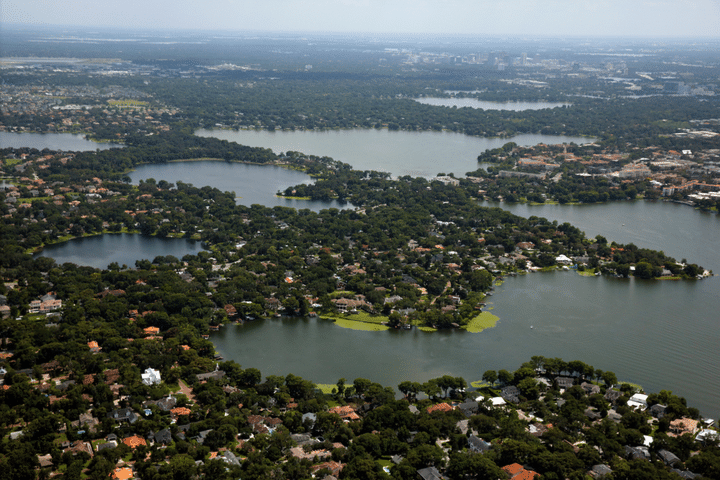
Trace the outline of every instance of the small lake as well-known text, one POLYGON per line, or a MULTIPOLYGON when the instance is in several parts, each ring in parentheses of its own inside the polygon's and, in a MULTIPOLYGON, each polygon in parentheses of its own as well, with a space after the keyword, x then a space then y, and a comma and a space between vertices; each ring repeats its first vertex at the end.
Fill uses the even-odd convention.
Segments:
POLYGON ((556 102, 526 102, 522 101, 514 102, 499 102, 480 100, 473 98, 453 98, 431 97, 423 97, 413 99, 419 103, 433 106, 437 106, 461 108, 469 107, 474 109, 491 110, 522 111, 548 109, 566 106, 570 106, 570 103, 556 102))
POLYGON ((110 263, 117 262, 120 266, 125 265, 134 269, 136 261, 146 259, 152 261, 155 257, 171 255, 179 259, 188 254, 196 254, 202 250, 202 242, 188 239, 165 238, 123 233, 119 234, 107 234, 78 238, 61 243, 47 246, 34 257, 52 257, 58 264, 69 263, 103 269, 107 268, 110 263))
POLYGON ((94 142, 85 138, 83 134, 55 133, 24 133, 0 132, 0 148, 34 148, 40 150, 45 149, 67 151, 84 151, 105 150, 113 148, 124 148, 122 144, 94 142))
POLYGON ((351 165, 355 170, 371 170, 388 172, 395 177, 408 175, 419 177, 433 177, 440 173, 454 173, 458 178, 478 169, 477 157, 486 150, 500 147, 511 141, 524 146, 535 145, 541 143, 551 144, 574 143, 581 144, 594 142, 595 138, 530 134, 525 134, 507 138, 491 138, 475 137, 453 132, 430 132, 390 131, 386 129, 361 129, 318 131, 287 131, 202 129, 195 132, 197 136, 219 138, 247 146, 269 148, 277 154, 289 151, 297 151, 308 155, 327 156, 351 165))
POLYGON ((219 161, 200 161, 196 162, 176 162, 140 165, 133 171, 129 173, 132 182, 137 185, 140 180, 151 178, 175 183, 179 181, 199 187, 208 186, 235 193, 237 204, 248 206, 258 204, 270 207, 280 206, 317 211, 329 208, 348 208, 352 205, 336 201, 317 201, 290 199, 277 197, 276 193, 289 187, 301 184, 311 184, 315 181, 305 173, 277 166, 252 165, 219 161))

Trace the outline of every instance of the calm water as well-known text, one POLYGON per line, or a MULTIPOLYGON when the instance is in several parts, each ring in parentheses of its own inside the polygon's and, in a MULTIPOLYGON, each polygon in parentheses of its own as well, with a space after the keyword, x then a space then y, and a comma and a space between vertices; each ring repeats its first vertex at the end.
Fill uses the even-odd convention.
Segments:
POLYGON ((0 148, 22 148, 26 147, 41 150, 46 148, 51 150, 74 151, 81 151, 106 150, 112 148, 122 148, 124 145, 111 143, 99 143, 88 140, 81 134, 55 133, 22 133, 0 132, 0 148))
POLYGON ((42 256, 51 257, 59 264, 70 263, 104 269, 111 263, 116 262, 121 266, 124 264, 134 269, 136 260, 146 259, 152 261, 155 257, 171 255, 179 259, 188 254, 195 254, 203 249, 201 242, 187 239, 162 238, 135 234, 107 234, 74 239, 66 242, 49 246, 35 256, 42 256))
POLYGON ((163 164, 141 165, 128 175, 134 183, 151 178, 158 180, 164 180, 174 183, 178 181, 191 184, 197 187, 212 186, 224 191, 231 191, 235 193, 237 203, 243 205, 261 204, 269 207, 282 206, 317 211, 328 208, 346 208, 351 205, 333 201, 315 201, 280 198, 275 195, 279 191, 284 191, 287 187, 302 184, 312 184, 313 178, 301 172, 275 166, 250 165, 215 161, 203 161, 199 162, 175 162, 163 164))
POLYGON ((523 111, 547 109, 572 105, 568 103, 554 102, 496 102, 480 100, 472 98, 449 98, 423 97, 414 99, 419 103, 435 106, 454 107, 459 108, 468 107, 476 109, 491 110, 523 111))
MULTIPOLYGON (((582 360, 601 369, 614 371, 620 379, 642 384, 649 393, 667 389, 685 397, 706 416, 720 417, 720 330, 718 323, 720 308, 720 278, 685 282, 583 277, 571 271, 508 278, 490 299, 495 314, 501 317, 496 327, 475 335, 462 332, 364 332, 341 329, 330 322, 312 319, 264 320, 241 326, 228 326, 211 338, 222 355, 247 367, 257 367, 265 374, 296 374, 319 383, 335 383, 341 376, 351 381, 359 376, 395 387, 402 380, 424 381, 444 374, 460 375, 469 381, 479 379, 486 369, 515 369, 533 355, 582 360)), ((720 254, 715 240, 720 232, 720 218, 684 206, 659 202, 628 202, 585 206, 552 206, 502 205, 517 214, 543 216, 563 222, 570 221, 590 235, 601 233, 610 240, 663 250, 679 260, 683 257, 717 271, 720 254)))
POLYGON ((317 131, 279 131, 273 132, 261 130, 205 130, 195 131, 197 136, 218 138, 249 146, 270 148, 276 153, 296 151, 310 155, 327 156, 351 165, 358 170, 371 170, 388 172, 395 177, 406 175, 432 177, 440 173, 453 173, 460 178, 470 171, 477 170, 477 156, 486 150, 499 147, 511 141, 521 145, 575 143, 582 144, 592 142, 594 138, 528 134, 507 138, 491 138, 473 137, 451 132, 417 132, 364 129, 317 131))
POLYGON ((579 205, 545 205, 533 206, 525 204, 516 204, 492 202, 484 202, 483 205, 500 207, 522 217, 539 216, 562 223, 567 222, 581 229, 590 238, 600 234, 610 241, 621 243, 633 243, 638 246, 662 251, 679 261, 684 258, 693 263, 698 263, 720 274, 720 244, 716 241, 720 234, 720 215, 699 211, 685 205, 659 201, 632 201, 603 204, 579 205))

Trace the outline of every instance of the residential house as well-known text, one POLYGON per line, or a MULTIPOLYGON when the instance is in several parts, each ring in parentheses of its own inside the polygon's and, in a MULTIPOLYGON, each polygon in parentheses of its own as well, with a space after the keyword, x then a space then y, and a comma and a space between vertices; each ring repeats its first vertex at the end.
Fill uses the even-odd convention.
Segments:
POLYGON ((698 421, 693 419, 687 418, 680 418, 670 422, 669 433, 670 436, 681 436, 685 434, 689 434, 694 435, 698 430, 698 421))
POLYGON ((506 472, 509 478, 515 480, 531 480, 537 477, 540 477, 540 474, 534 471, 527 469, 523 466, 517 463, 516 463, 505 466, 501 469, 506 472))
POLYGON ((356 413, 355 409, 349 406, 337 406, 329 409, 329 413, 334 413, 340 416, 343 421, 347 422, 361 419, 357 413, 356 413))
POLYGON ((127 422, 131 424, 135 423, 138 419, 137 414, 130 408, 120 408, 112 411, 108 413, 108 417, 118 422, 127 422))
POLYGON ((608 466, 604 464, 599 464, 593 466, 591 470, 587 473, 594 478, 603 478, 607 476, 612 474, 612 469, 608 466))
POLYGON ((436 467, 432 466, 433 467, 428 467, 423 469, 417 470, 417 472, 421 479, 426 480, 444 480, 444 478, 439 472, 436 467))
POLYGON ((150 386, 162 383, 161 382, 161 376, 159 371, 149 367, 141 375, 142 381, 144 385, 150 386))
POLYGON ((122 440, 122 444, 123 443, 132 449, 134 449, 140 446, 146 446, 147 444, 145 439, 137 435, 133 435, 122 440))
POLYGON ((468 438, 468 447, 472 452, 477 453, 484 453, 488 451, 492 448, 491 444, 478 437, 474 435, 470 435, 468 438))
POLYGON ((664 449, 660 449, 657 454, 660 459, 668 466, 673 466, 681 463, 681 459, 671 452, 664 449))
POLYGON ((654 404, 649 408, 651 415, 655 418, 660 419, 664 417, 665 415, 665 411, 667 407, 664 405, 658 404, 654 404))
POLYGON ((520 393, 519 389, 515 386, 507 386, 501 389, 501 394, 502 398, 509 403, 519 403, 519 397, 520 393))
POLYGON ((600 387, 597 385, 586 382, 583 382, 580 386, 585 392, 587 396, 595 394, 600 393, 600 387))

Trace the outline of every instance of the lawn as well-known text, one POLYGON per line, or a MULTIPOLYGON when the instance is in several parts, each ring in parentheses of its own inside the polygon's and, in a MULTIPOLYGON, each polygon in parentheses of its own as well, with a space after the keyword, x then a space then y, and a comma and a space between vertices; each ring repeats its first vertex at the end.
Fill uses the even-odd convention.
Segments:
POLYGON ((333 393, 332 390, 337 388, 337 384, 316 384, 316 388, 317 388, 324 394, 328 394, 328 395, 333 393))
POLYGON ((346 328, 355 330, 368 331, 384 331, 389 329, 389 327, 382 325, 378 323, 371 323, 360 321, 343 318, 334 318, 336 325, 342 328, 346 328))

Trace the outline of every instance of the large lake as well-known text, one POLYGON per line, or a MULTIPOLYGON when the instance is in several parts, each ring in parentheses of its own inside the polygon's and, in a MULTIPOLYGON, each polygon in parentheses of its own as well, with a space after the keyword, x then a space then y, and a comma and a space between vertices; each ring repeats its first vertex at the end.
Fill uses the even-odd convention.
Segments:
POLYGON ((0 148, 34 148, 40 150, 46 149, 68 151, 81 151, 106 150, 112 148, 121 148, 125 146, 120 144, 110 143, 99 143, 86 139, 84 135, 80 134, 56 133, 24 133, 0 132, 0 148))
POLYGON ((294 185, 313 183, 313 179, 305 173, 276 166, 252 165, 219 161, 202 161, 198 162, 173 162, 162 164, 153 164, 141 165, 128 174, 135 185, 141 180, 152 178, 156 180, 164 180, 174 183, 178 181, 191 184, 197 187, 209 186, 235 193, 237 203, 243 205, 261 204, 270 207, 281 206, 301 209, 306 208, 315 211, 328 208, 346 208, 351 205, 335 201, 313 201, 292 199, 277 197, 276 193, 294 185))
POLYGON ((437 106, 461 108, 467 107, 475 109, 492 110, 522 111, 547 109, 566 106, 570 106, 572 104, 557 102, 497 102, 480 100, 473 98, 452 98, 430 97, 414 98, 416 102, 433 106, 437 106))
POLYGON ((116 262, 121 266, 126 265, 134 269, 136 261, 146 259, 152 261, 155 257, 171 255, 179 259, 188 254, 195 254, 203 249, 200 241, 185 239, 162 238, 135 234, 106 234, 73 239, 69 241, 48 246, 34 256, 52 257, 58 264, 70 263, 104 269, 111 263, 116 262))
MULTIPOLYGON (((474 335, 458 331, 427 333, 416 331, 367 332, 346 330, 319 319, 274 319, 223 328, 211 337, 220 353, 244 366, 259 368, 265 375, 293 373, 319 383, 334 383, 339 378, 367 378, 395 388, 403 380, 423 381, 445 374, 460 375, 469 381, 479 379, 486 369, 515 369, 533 355, 581 360, 601 369, 614 371, 619 379, 639 383, 650 393, 666 389, 683 396, 706 416, 720 417, 720 328, 718 324, 720 279, 716 277, 700 281, 645 281, 599 277, 582 277, 571 271, 508 278, 490 298, 494 313, 500 317, 497 326, 474 335)), ((638 201, 581 206, 500 204, 520 216, 542 216, 561 222, 569 221, 592 236, 601 232, 607 239, 662 250, 678 259, 684 258, 719 271, 720 249, 716 242, 720 229, 720 217, 672 203, 638 201)))
POLYGON ((440 173, 453 173, 459 177, 478 169, 477 157, 486 150, 500 147, 511 141, 526 146, 542 143, 551 144, 573 143, 580 144, 593 142, 594 138, 529 134, 525 134, 507 138, 492 138, 474 137, 452 132, 428 132, 390 131, 386 129, 361 129, 318 131, 286 131, 203 129, 195 132, 197 136, 218 138, 249 146, 269 148, 276 153, 296 151, 310 155, 327 156, 351 165, 357 170, 371 170, 388 172, 395 177, 407 175, 414 176, 433 177, 440 173))

